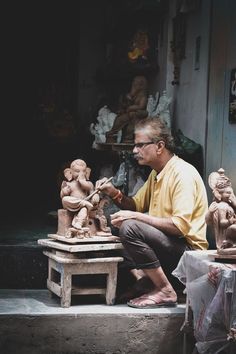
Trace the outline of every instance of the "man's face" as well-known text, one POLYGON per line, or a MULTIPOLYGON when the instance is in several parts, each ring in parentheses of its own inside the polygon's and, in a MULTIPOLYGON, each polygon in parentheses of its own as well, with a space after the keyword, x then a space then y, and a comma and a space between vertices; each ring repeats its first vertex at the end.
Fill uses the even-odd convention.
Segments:
POLYGON ((151 141, 149 137, 145 134, 141 132, 136 132, 135 135, 135 142, 133 150, 134 156, 140 165, 144 165, 151 166, 153 162, 154 161, 155 161, 157 157, 156 152, 156 144, 151 141))

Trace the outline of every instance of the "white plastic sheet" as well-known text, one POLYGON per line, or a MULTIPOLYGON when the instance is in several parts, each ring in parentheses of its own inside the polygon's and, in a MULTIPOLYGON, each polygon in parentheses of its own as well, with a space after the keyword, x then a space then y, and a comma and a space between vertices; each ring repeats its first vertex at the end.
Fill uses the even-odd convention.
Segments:
POLYGON ((225 264, 211 260, 210 254, 216 253, 215 249, 210 251, 187 251, 182 257, 177 267, 172 274, 177 277, 182 283, 186 285, 186 290, 189 304, 193 312, 193 326, 197 349, 200 354, 215 354, 219 353, 231 354, 236 353, 236 264, 225 264))

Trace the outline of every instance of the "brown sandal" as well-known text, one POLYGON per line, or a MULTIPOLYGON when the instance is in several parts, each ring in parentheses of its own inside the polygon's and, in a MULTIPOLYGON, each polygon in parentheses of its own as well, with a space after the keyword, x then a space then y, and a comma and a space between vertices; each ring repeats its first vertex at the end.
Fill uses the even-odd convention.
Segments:
POLYGON ((145 309, 165 307, 175 307, 177 306, 177 302, 173 301, 165 301, 157 302, 154 296, 148 295, 145 295, 141 296, 137 299, 144 300, 148 300, 154 302, 152 303, 140 305, 139 304, 135 304, 130 301, 127 302, 127 305, 134 308, 145 309))

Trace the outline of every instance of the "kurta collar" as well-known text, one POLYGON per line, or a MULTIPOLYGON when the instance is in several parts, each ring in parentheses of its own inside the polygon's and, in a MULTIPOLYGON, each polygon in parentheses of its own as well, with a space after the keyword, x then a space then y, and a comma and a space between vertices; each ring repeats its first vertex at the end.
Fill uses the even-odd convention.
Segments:
POLYGON ((173 165, 174 165, 175 162, 178 158, 178 156, 174 154, 164 167, 159 173, 156 172, 155 176, 155 180, 158 181, 160 181, 163 177, 168 169, 173 165))

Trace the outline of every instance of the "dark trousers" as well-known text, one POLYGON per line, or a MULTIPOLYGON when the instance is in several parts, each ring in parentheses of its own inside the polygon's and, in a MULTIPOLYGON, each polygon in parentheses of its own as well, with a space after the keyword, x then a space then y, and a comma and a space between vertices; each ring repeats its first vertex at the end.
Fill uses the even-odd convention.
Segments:
POLYGON ((125 260, 122 266, 132 269, 150 269, 157 268, 161 266, 166 275, 171 282, 172 283, 179 283, 176 278, 171 275, 171 273, 177 266, 178 262, 185 250, 191 250, 191 248, 184 237, 179 236, 167 235, 155 228, 149 225, 139 221, 130 219, 131 220, 125 220, 119 230, 119 235, 124 248, 123 257, 124 255, 125 260))

